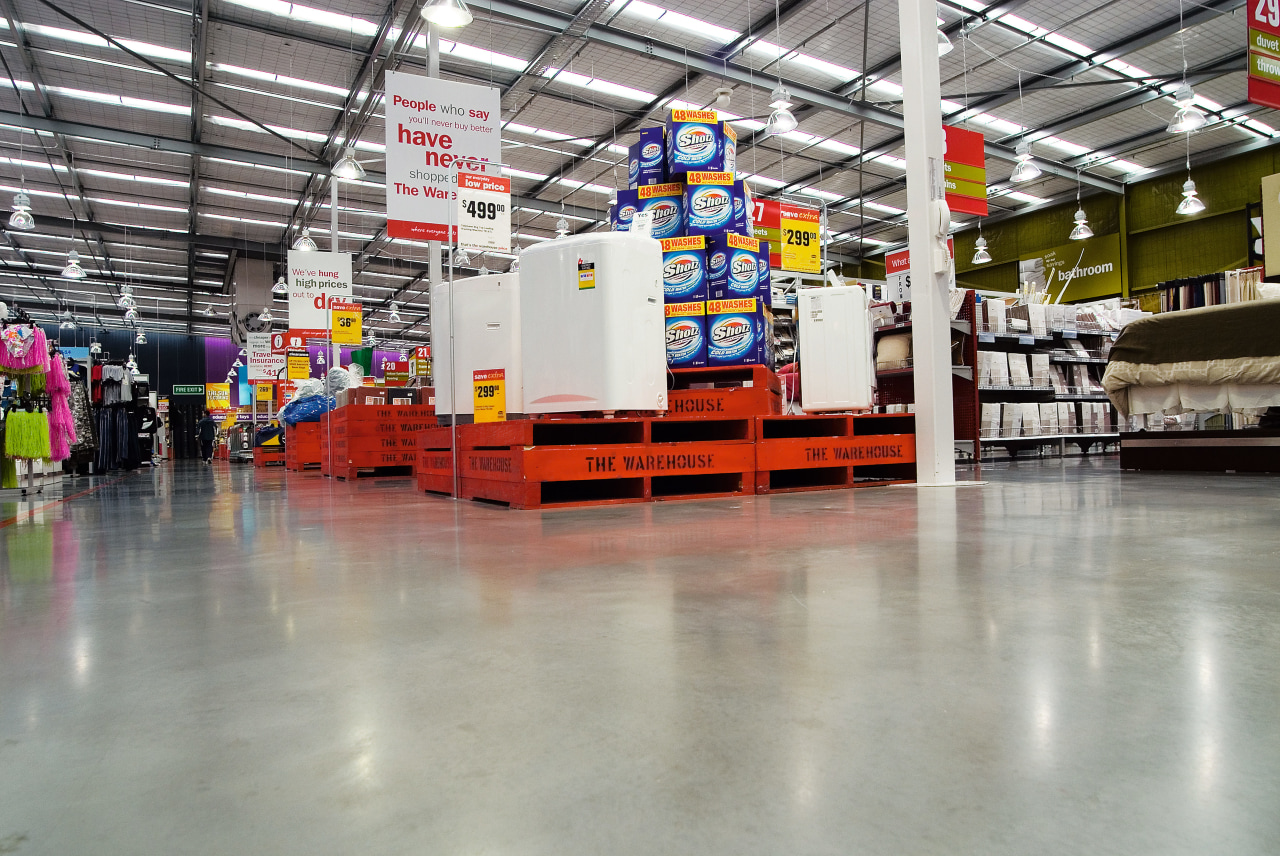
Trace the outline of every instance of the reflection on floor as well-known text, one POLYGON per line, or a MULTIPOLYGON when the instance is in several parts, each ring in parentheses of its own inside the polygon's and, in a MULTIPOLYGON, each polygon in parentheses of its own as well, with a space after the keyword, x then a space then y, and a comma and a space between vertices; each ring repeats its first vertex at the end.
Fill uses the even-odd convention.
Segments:
POLYGON ((1271 477, 1120 474, 1114 457, 985 467, 988 486, 961 490, 900 488, 536 513, 423 497, 407 479, 345 483, 273 470, 178 464, 131 476, 65 502, 0 506, 0 852, 289 854, 952 853, 1280 853, 1280 483, 1271 477))

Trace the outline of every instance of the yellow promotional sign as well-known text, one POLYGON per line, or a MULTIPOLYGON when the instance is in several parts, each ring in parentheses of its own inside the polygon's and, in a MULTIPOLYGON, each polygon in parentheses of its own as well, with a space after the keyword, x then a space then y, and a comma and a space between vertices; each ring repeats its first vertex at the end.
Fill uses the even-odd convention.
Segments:
POLYGON ((506 420, 505 391, 505 369, 473 371, 474 423, 502 422, 506 420))
POLYGON ((816 209, 782 203, 780 207, 780 230, 782 242, 781 255, 781 268, 787 270, 821 274, 821 246, 819 236, 819 226, 820 214, 816 209))
POLYGON ((221 412, 231 410, 230 383, 207 383, 205 387, 207 409, 213 412, 221 412))
POLYGON ((337 344, 354 345, 362 345, 362 305, 335 300, 331 303, 332 323, 332 341, 337 344))
POLYGON ((303 380, 310 378, 311 364, 309 352, 302 350, 288 350, 287 355, 287 376, 289 380, 303 380))
POLYGON ((270 383, 258 383, 256 386, 256 400, 259 402, 271 402, 274 398, 274 385, 270 383))

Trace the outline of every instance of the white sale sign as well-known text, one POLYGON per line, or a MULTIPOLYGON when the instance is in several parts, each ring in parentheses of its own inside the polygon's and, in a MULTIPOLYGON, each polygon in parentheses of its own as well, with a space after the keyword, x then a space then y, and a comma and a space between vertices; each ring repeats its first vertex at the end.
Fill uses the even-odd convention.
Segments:
POLYGON ((501 163, 500 96, 499 89, 397 72, 385 74, 387 236, 423 240, 448 240, 456 197, 455 178, 458 171, 485 172, 481 162, 501 163))
POLYGON ((511 223, 510 198, 510 179, 459 171, 458 177, 458 211, 455 221, 458 225, 457 244, 465 248, 506 252, 510 250, 511 223))
POLYGON ((349 301, 352 295, 352 263, 350 254, 309 251, 290 250, 288 254, 288 270, 289 324, 291 333, 308 338, 327 338, 329 327, 327 304, 333 298, 349 301))
POLYGON ((257 380, 274 380, 278 378, 278 373, 285 368, 286 358, 284 354, 277 354, 272 352, 271 334, 267 332, 246 334, 246 349, 248 356, 248 379, 252 381, 257 380))

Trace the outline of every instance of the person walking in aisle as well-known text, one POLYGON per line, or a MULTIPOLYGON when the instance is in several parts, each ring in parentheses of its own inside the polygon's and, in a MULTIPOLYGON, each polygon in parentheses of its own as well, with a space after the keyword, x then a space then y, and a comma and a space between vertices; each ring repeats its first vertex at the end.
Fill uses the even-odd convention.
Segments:
POLYGON ((206 464, 211 464, 215 437, 217 428, 217 424, 211 415, 210 411, 206 409, 201 419, 198 423, 197 428, 201 451, 201 456, 206 464))

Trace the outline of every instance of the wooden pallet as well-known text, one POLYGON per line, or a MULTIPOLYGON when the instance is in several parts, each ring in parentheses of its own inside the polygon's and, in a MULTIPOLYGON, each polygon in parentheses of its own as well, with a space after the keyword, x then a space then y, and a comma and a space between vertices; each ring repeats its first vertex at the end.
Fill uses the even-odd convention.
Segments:
POLYGON ((302 423, 292 426, 286 425, 285 434, 285 466, 287 470, 298 472, 310 469, 319 469, 321 460, 320 424, 316 422, 302 423))
MULTIPOLYGON (((754 492, 754 422, 750 419, 676 419, 646 418, 529 420, 458 426, 459 495, 464 498, 495 502, 526 509, 749 495, 754 492)), ((421 433, 417 475, 420 488, 437 492, 453 491, 452 453, 448 429, 421 433)))
POLYGON ((286 462, 285 448, 280 447, 273 449, 269 449, 265 447, 255 447, 252 453, 252 460, 254 468, 285 466, 286 462))
POLYGON ((324 414, 319 424, 320 454, 320 470, 323 475, 342 479, 412 474, 417 452, 417 434, 436 425, 434 408, 429 405, 348 405, 324 414))
POLYGON ((668 395, 667 417, 749 417, 782 413, 782 385, 777 375, 761 364, 735 367, 716 367, 672 370, 673 386, 668 395))
POLYGON ((869 414, 865 415, 835 415, 756 417, 756 467, 755 482, 757 494, 848 488, 915 481, 915 460, 914 414, 869 414))

